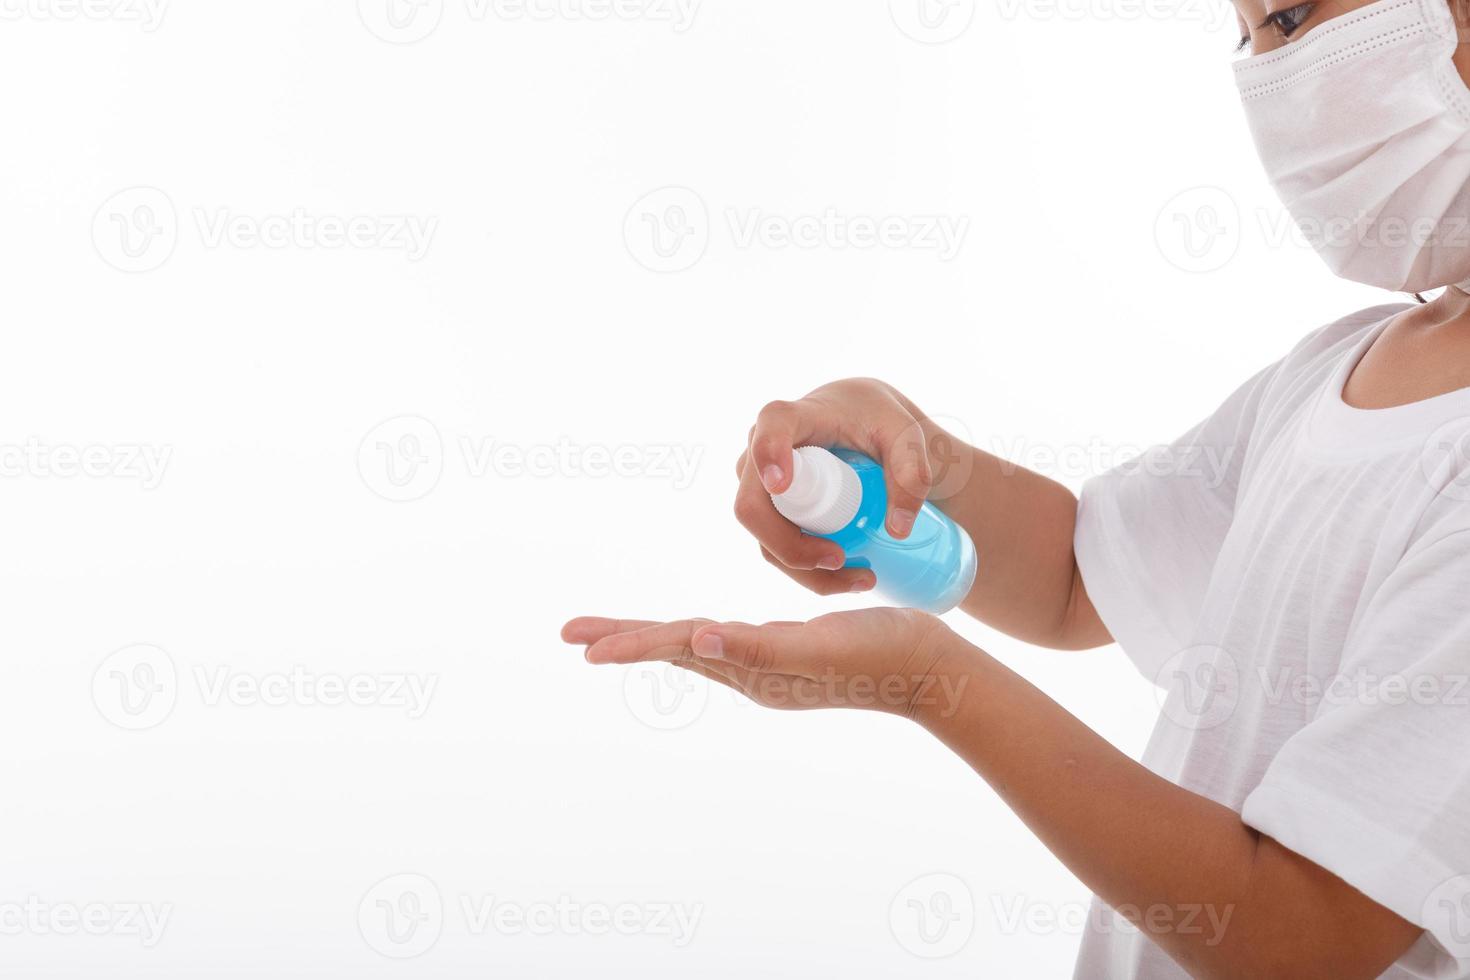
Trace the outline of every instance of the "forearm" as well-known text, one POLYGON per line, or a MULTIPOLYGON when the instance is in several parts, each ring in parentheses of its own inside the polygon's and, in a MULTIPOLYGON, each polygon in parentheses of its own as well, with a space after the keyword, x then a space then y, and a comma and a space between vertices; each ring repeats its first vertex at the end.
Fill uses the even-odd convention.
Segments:
POLYGON ((1375 977, 1411 944, 1418 931, 1323 870, 1247 828, 1233 810, 1172 784, 1126 757, 1022 678, 948 632, 940 640, 947 648, 936 656, 939 672, 970 678, 961 700, 918 713, 918 720, 974 768, 1063 863, 1111 907, 1125 915, 1194 976, 1270 976, 1375 977))
POLYGON ((936 489, 930 499, 969 533, 979 556, 976 583, 961 609, 990 626, 1028 643, 1053 648, 1081 649, 1104 645, 1112 641, 1087 598, 1074 558, 1073 539, 1078 502, 1070 489, 1035 472, 963 443, 930 421, 923 422, 936 489))

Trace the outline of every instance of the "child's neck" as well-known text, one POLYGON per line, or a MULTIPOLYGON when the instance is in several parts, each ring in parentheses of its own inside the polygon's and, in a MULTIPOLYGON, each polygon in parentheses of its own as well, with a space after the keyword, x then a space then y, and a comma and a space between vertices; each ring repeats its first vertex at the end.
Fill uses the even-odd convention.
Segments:
POLYGON ((1342 395, 1349 406, 1366 409, 1385 409, 1419 401, 1470 386, 1470 296, 1453 286, 1430 303, 1399 315, 1382 333, 1351 375, 1342 395))

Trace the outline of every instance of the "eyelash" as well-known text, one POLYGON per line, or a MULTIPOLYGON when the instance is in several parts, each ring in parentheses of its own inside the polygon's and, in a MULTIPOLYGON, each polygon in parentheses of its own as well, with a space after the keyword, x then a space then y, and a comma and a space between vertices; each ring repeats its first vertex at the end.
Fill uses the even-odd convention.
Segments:
MULTIPOLYGON (((1299 30, 1315 9, 1315 2, 1307 2, 1270 14, 1256 27, 1259 31, 1274 26, 1284 39, 1289 39, 1299 30)), ((1251 36, 1247 34, 1241 38, 1239 45, 1235 49, 1237 53, 1246 49, 1251 44, 1251 36)))

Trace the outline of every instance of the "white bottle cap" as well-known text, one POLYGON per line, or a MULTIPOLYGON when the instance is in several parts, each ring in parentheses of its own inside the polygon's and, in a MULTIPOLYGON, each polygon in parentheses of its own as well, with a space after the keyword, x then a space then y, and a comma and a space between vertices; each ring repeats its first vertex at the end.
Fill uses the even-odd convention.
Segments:
POLYGON ((848 525, 856 517, 862 501, 862 486, 858 473, 849 465, 826 449, 814 446, 803 446, 793 452, 792 479, 785 493, 771 495, 773 504, 783 516, 807 532, 822 535, 835 533, 848 525))

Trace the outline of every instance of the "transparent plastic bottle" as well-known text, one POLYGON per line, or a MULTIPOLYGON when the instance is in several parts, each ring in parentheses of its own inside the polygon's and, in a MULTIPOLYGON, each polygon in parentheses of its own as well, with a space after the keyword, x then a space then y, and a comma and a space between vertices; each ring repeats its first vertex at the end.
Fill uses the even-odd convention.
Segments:
POLYGON ((876 575, 876 590, 891 603, 939 614, 954 608, 968 595, 976 576, 977 556, 969 535, 945 514, 926 501, 918 512, 911 535, 900 541, 886 532, 887 493, 883 469, 875 460, 855 451, 807 446, 795 450, 791 483, 784 493, 771 495, 776 509, 805 532, 837 543, 846 552, 846 567, 870 568, 876 575))

